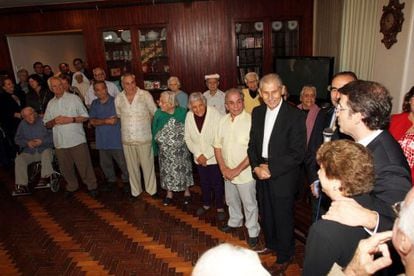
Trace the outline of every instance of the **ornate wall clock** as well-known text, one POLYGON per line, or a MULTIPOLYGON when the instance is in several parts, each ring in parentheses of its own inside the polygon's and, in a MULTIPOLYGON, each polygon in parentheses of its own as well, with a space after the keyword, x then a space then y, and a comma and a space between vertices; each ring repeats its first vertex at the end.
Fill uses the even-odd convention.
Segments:
POLYGON ((404 16, 401 10, 405 7, 405 3, 399 3, 399 0, 390 0, 388 5, 383 7, 383 13, 380 22, 380 32, 383 33, 384 37, 381 41, 387 49, 390 49, 393 44, 397 42, 396 35, 397 37, 398 32, 401 32, 402 24, 404 20, 404 16))

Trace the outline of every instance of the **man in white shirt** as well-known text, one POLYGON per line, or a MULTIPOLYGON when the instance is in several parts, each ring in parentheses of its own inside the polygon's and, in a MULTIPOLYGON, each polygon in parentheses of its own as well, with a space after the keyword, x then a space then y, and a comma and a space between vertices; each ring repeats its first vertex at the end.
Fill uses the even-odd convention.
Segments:
MULTIPOLYGON (((98 67, 93 69, 93 74, 94 80, 99 81, 105 81, 108 90, 108 94, 115 98, 120 92, 118 88, 113 82, 107 81, 105 80, 106 76, 105 72, 102 68, 98 67)), ((88 107, 89 108, 93 101, 97 98, 93 87, 93 83, 92 82, 87 92, 85 99, 85 103, 88 107)))
POLYGON ((227 233, 233 228, 242 226, 243 219, 242 204, 245 217, 245 224, 249 235, 248 244, 252 249, 257 245, 260 228, 258 221, 258 207, 256 197, 256 182, 252 176, 251 169, 247 154, 247 150, 251 125, 251 117, 249 113, 244 110, 243 94, 238 90, 233 88, 227 91, 225 95, 225 104, 229 113, 220 120, 218 129, 214 143, 214 149, 216 158, 225 181, 225 194, 226 202, 229 207, 229 219, 227 224, 219 229, 227 233))
POLYGON ((96 177, 94 172, 83 126, 83 122, 87 121, 89 116, 85 107, 78 96, 65 92, 60 78, 56 77, 52 77, 48 79, 49 88, 56 95, 48 104, 43 120, 47 128, 53 128, 53 140, 56 150, 55 150, 60 169, 67 183, 65 196, 70 198, 79 186, 74 166, 78 169, 78 172, 83 182, 88 186, 89 194, 93 197, 97 197, 97 186, 96 177))
POLYGON ((218 89, 220 76, 219 74, 212 74, 210 75, 206 75, 205 78, 206 84, 208 88, 208 90, 203 93, 203 95, 207 100, 207 105, 215 107, 222 115, 226 115, 225 102, 225 96, 224 92, 218 89))
POLYGON ((142 90, 136 86, 135 75, 127 73, 122 76, 121 81, 124 89, 115 99, 115 104, 117 116, 121 119, 121 129, 123 149, 129 174, 129 180, 131 188, 132 199, 137 198, 142 193, 140 167, 141 167, 143 172, 146 192, 154 197, 157 193, 157 189, 154 166, 154 158, 151 144, 152 140, 151 123, 154 114, 157 109, 152 96, 148 91, 142 90))

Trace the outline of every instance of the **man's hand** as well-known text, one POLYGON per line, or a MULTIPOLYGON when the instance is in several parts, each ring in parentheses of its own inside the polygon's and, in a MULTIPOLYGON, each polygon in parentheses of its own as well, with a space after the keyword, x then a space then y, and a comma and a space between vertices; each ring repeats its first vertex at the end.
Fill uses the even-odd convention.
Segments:
POLYGON ((54 119, 55 123, 55 124, 60 125, 66 124, 73 123, 73 117, 63 116, 59 116, 54 119))
POLYGON ((208 166, 207 165, 207 159, 202 153, 201 155, 196 158, 198 159, 196 159, 198 164, 204 167, 208 166))
POLYGON ((381 269, 391 265, 392 261, 390 255, 386 242, 392 238, 392 231, 387 231, 380 233, 376 234, 367 239, 361 240, 359 243, 356 251, 353 258, 344 271, 344 275, 371 275, 381 269), (374 255, 378 255, 379 252, 382 256, 374 259, 374 255))
POLYGON ((257 166, 254 170, 254 172, 256 175, 260 180, 265 180, 270 178, 271 176, 270 171, 267 164, 260 164, 258 168, 257 166))
POLYGON ((319 193, 316 192, 315 186, 315 182, 314 182, 310 185, 310 189, 312 194, 315 198, 319 198, 319 193))
POLYGON ((33 149, 34 148, 35 148, 41 145, 42 144, 42 140, 40 139, 31 139, 33 140, 29 140, 27 143, 28 147, 33 149))
POLYGON ((105 120, 105 124, 108 125, 115 125, 117 122, 117 117, 115 116, 111 116, 113 117, 107 118, 105 120))
POLYGON ((374 229, 377 224, 378 214, 374 211, 364 208, 353 199, 349 198, 343 198, 343 199, 332 201, 331 205, 327 213, 321 217, 324 219, 331 220, 350 226, 362 226, 368 229, 374 229))

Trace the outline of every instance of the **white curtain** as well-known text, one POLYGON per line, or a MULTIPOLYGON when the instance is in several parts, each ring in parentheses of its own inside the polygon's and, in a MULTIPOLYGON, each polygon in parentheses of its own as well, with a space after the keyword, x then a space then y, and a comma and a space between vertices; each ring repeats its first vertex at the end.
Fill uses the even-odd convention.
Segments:
POLYGON ((315 0, 314 7, 315 5, 314 24, 314 56, 331 56, 335 57, 335 72, 339 70, 340 58, 341 32, 341 28, 343 5, 344 0, 315 0))
POLYGON ((340 60, 339 71, 346 71, 350 70, 355 72, 360 79, 372 79, 374 59, 376 33, 379 32, 379 14, 378 9, 382 8, 377 0, 345 0, 342 18, 341 46, 340 55, 340 60))

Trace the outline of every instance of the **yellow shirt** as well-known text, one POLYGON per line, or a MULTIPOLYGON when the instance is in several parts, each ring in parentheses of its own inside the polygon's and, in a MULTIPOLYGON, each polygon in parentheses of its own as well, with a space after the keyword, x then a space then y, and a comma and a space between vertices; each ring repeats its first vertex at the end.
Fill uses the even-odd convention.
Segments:
MULTIPOLYGON (((244 110, 241 114, 235 117, 233 121, 230 114, 225 115, 220 121, 214 144, 214 148, 220 148, 226 166, 232 169, 239 165, 247 156, 247 151, 249 139, 249 135, 251 126, 251 115, 244 110)), ((248 183, 254 180, 252 174, 250 165, 231 181, 235 184, 241 184, 248 183)))
POLYGON ((249 113, 251 114, 254 107, 258 106, 261 104, 261 100, 258 92, 255 98, 251 98, 248 87, 242 90, 242 91, 244 95, 244 100, 245 110, 249 113))

